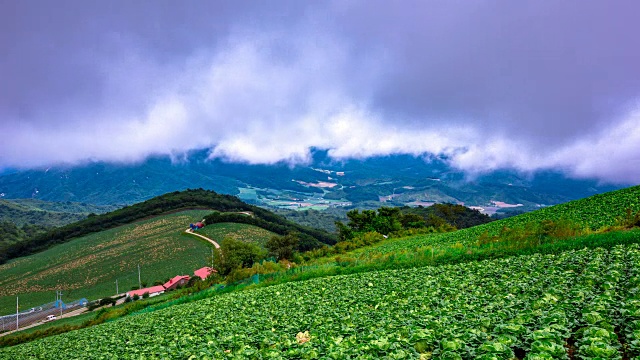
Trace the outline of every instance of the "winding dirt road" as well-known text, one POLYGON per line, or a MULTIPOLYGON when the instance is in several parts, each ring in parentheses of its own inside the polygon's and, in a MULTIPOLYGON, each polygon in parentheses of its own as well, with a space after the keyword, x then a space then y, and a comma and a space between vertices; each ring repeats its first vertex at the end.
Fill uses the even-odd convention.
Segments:
POLYGON ((211 239, 197 233, 192 230, 194 229, 189 228, 185 230, 185 233, 193 235, 203 239, 209 242, 216 248, 220 248, 220 246, 218 243, 211 239))

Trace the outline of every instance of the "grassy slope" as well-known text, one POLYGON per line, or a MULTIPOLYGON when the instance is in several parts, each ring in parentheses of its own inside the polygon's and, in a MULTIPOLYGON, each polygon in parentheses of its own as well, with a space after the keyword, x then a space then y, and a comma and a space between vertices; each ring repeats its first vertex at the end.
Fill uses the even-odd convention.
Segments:
MULTIPOLYGON (((640 187, 635 187, 616 192, 542 210, 538 212, 525 215, 482 226, 478 229, 470 229, 447 234, 440 234, 426 238, 422 236, 387 242, 374 248, 390 252, 401 251, 422 246, 426 243, 434 243, 437 239, 449 245, 465 241, 470 241, 483 232, 497 233, 502 226, 517 227, 532 221, 538 221, 544 219, 558 219, 563 218, 582 221, 585 225, 595 229, 605 226, 615 224, 616 220, 624 214, 624 209, 630 208, 637 212, 640 187)), ((197 313, 203 304, 207 308, 211 302, 218 304, 224 299, 218 298, 214 300, 199 301, 193 305, 180 306, 150 315, 136 316, 117 325, 113 324, 104 326, 120 327, 124 324, 135 322, 138 329, 141 323, 148 323, 150 318, 157 317, 165 317, 169 314, 181 313, 181 318, 185 317, 202 320, 197 313)), ((277 286, 245 293, 248 301, 246 309, 256 308, 254 294, 258 292, 267 292, 267 298, 277 298, 282 290, 281 286, 277 286)), ((307 293, 306 285, 311 286, 312 282, 301 282, 295 287, 301 287, 294 293, 301 294, 307 293)), ((90 332, 99 331, 100 326, 93 330, 76 332, 68 336, 81 338, 90 332)), ((44 341, 50 345, 64 340, 65 335, 44 341)), ((291 308, 282 308, 286 312, 299 307, 301 298, 297 299, 291 308)), ((225 326, 236 327, 235 320, 229 320, 225 326)), ((372 273, 371 277, 377 278, 387 272, 372 273)), ((352 277, 334 277, 349 282, 352 277)), ((219 318, 215 317, 216 326, 220 325, 219 318)), ((284 326, 291 321, 280 321, 284 326)), ((238 306, 236 303, 232 308, 237 310, 238 306)), ((360 305, 352 303, 351 307, 360 305)), ((186 323, 194 323, 187 319, 186 323)), ((331 317, 337 320, 340 317, 331 317)), ((235 336, 241 336, 240 332, 235 336)), ((318 303, 316 298, 314 304, 318 303)), ((460 267, 465 268, 466 264, 460 267)))
POLYGON ((207 264, 210 253, 208 242, 181 234, 189 223, 202 219, 209 211, 196 210, 183 212, 157 217, 78 238, 33 255, 13 260, 0 266, 0 314, 15 312, 15 294, 20 296, 21 309, 25 309, 55 300, 55 290, 62 289, 64 293, 63 299, 72 300, 83 298, 93 299, 115 294, 115 280, 118 279, 120 292, 128 290, 133 286, 137 286, 137 264, 141 265, 142 281, 151 284, 155 281, 162 280, 178 274, 192 274, 194 270, 207 264))
POLYGON ((250 223, 281 234, 291 230, 295 230, 301 233, 301 247, 311 248, 319 246, 323 243, 332 245, 336 240, 335 235, 316 229, 306 228, 278 216, 267 210, 247 204, 235 197, 199 189, 165 194, 138 204, 125 207, 109 213, 90 217, 79 222, 60 227, 32 237, 27 241, 9 245, 0 250, 0 263, 42 251, 64 242, 83 236, 130 223, 155 215, 165 214, 169 212, 190 209, 210 209, 225 213, 232 212, 249 211, 256 215, 248 220, 241 214, 237 220, 232 214, 221 221, 209 221, 210 216, 206 217, 208 223, 229 222, 250 223))
POLYGON ((424 246, 447 246, 455 244, 467 245, 474 244, 483 233, 493 236, 498 235, 503 227, 512 228, 522 228, 528 224, 535 223, 545 220, 559 220, 563 219, 578 223, 593 230, 615 225, 618 220, 625 215, 626 209, 631 209, 634 213, 640 210, 640 186, 628 188, 594 196, 587 198, 545 208, 532 212, 474 227, 454 232, 432 235, 424 235, 401 239, 391 239, 367 248, 357 250, 353 253, 362 256, 367 256, 372 253, 381 254, 392 253, 400 251, 411 251, 424 246))
POLYGON ((228 236, 245 242, 252 242, 262 246, 275 234, 267 230, 252 225, 235 223, 219 223, 215 224, 209 225, 202 229, 198 230, 198 233, 207 237, 221 244, 224 238, 228 236))

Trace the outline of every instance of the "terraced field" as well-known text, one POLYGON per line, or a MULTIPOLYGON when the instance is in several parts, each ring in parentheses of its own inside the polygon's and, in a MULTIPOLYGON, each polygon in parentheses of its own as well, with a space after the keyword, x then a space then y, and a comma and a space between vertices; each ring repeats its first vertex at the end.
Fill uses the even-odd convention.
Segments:
POLYGON ((226 236, 245 242, 251 242, 263 246, 271 237, 275 235, 274 233, 256 226, 246 224, 234 223, 215 223, 198 230, 198 233, 207 237, 221 244, 226 236))
POLYGON ((115 282, 118 278, 119 290, 123 292, 138 284, 137 266, 140 265, 142 281, 150 285, 156 281, 161 281, 178 274, 192 274, 194 270, 209 263, 210 245, 194 237, 183 235, 184 229, 192 222, 202 219, 210 211, 185 211, 142 221, 82 237, 56 246, 40 253, 14 260, 0 266, 0 314, 8 314, 15 311, 16 294, 20 297, 20 309, 25 309, 55 300, 55 291, 62 289, 64 299, 72 300, 83 298, 93 299, 115 294, 116 290, 115 282))
POLYGON ((0 358, 93 358, 98 359, 179 358, 218 359, 285 358, 308 359, 324 358, 395 359, 413 358, 466 359, 507 359, 516 358, 539 359, 612 359, 633 358, 640 355, 640 247, 634 245, 610 250, 587 249, 554 255, 533 255, 453 265, 404 270, 394 270, 324 278, 232 293, 136 316, 127 317, 113 322, 0 350, 0 358))

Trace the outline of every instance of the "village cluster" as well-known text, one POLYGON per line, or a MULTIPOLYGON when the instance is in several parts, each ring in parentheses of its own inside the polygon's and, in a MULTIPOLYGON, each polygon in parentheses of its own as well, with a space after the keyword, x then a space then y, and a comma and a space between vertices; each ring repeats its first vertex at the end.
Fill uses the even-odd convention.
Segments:
MULTIPOLYGON (((138 289, 129 291, 126 293, 126 297, 132 298, 136 296, 141 297, 145 294, 147 294, 151 297, 162 294, 166 291, 173 290, 180 286, 183 286, 187 284, 191 278, 189 275, 177 275, 162 285, 158 285, 146 288, 138 289)), ((199 269, 194 271, 194 276, 204 280, 213 273, 218 272, 210 267, 203 267, 199 269)))

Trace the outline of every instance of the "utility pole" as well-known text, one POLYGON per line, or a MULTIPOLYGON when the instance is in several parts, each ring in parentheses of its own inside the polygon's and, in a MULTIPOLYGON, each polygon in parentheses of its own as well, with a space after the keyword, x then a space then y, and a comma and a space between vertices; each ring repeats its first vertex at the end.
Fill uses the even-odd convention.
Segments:
POLYGON ((116 295, 120 294, 119 293, 118 283, 118 279, 117 278, 115 282, 116 284, 116 295))
POLYGON ((17 295, 16 300, 16 331, 18 330, 19 326, 19 300, 17 295))
POLYGON ((141 289, 142 288, 141 283, 140 267, 139 263, 138 266, 138 271, 139 285, 139 289, 141 289))
POLYGON ((214 267, 214 249, 212 246, 211 251, 212 262, 211 265, 212 263, 211 269, 215 268, 214 267))
POLYGON ((63 309, 62 306, 63 306, 62 299, 61 299, 63 294, 61 290, 56 290, 56 302, 58 307, 59 305, 60 311, 60 316, 62 316, 63 309))

